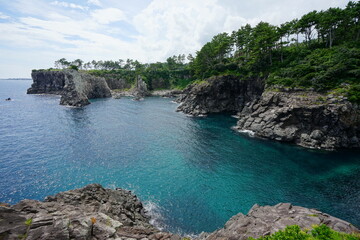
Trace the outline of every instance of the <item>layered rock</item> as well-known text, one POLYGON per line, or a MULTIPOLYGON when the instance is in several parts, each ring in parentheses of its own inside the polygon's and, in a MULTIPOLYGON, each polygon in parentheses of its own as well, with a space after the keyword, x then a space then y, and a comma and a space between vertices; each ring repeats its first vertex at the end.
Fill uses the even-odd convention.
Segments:
POLYGON ((60 104, 78 107, 84 106, 90 104, 89 99, 98 98, 111 97, 111 92, 104 78, 100 78, 73 70, 65 70, 61 71, 36 71, 32 72, 33 83, 26 93, 31 94, 40 94, 40 93, 61 95, 60 104))
POLYGON ((257 238, 275 233, 286 228, 286 226, 297 225, 304 229, 311 229, 313 225, 319 225, 324 224, 337 231, 348 233, 360 233, 360 231, 351 224, 349 223, 316 210, 292 205, 288 203, 281 203, 274 206, 264 206, 254 205, 247 215, 242 214, 240 213, 234 216, 225 224, 224 228, 218 230, 212 233, 204 233, 200 235, 199 240, 227 240, 229 239, 246 240, 250 237, 257 238))
POLYGON ((195 116, 205 115, 209 113, 230 112, 236 112, 241 111, 245 104, 258 98, 261 94, 263 90, 263 83, 260 79, 252 80, 242 80, 238 77, 234 76, 221 76, 219 77, 213 77, 201 82, 190 85, 177 100, 180 104, 177 110, 195 116))
MULTIPOLYGON (((100 184, 92 184, 82 188, 63 192, 56 195, 47 197, 44 201, 24 200, 15 205, 0 204, 0 239, 25 239, 29 240, 38 239, 50 240, 54 239, 82 239, 86 240, 105 239, 114 239, 121 240, 125 239, 160 240, 180 240, 181 236, 160 231, 149 223, 150 219, 147 215, 143 205, 136 196, 129 191, 118 189, 104 189, 100 184)), ((240 213, 230 219, 223 228, 211 233, 202 233, 197 239, 202 240, 222 240, 255 238, 271 234, 290 225, 298 225, 303 229, 309 229, 314 225, 324 224, 337 231, 348 233, 360 233, 358 229, 349 223, 316 210, 296 206, 286 203, 282 203, 274 206, 267 206, 261 207, 255 204, 246 216, 240 213)))
POLYGON ((253 132, 256 136, 281 141, 293 143, 306 147, 313 148, 333 149, 338 148, 360 148, 360 110, 358 106, 347 101, 346 98, 340 97, 328 96, 309 91, 286 92, 279 92, 265 91, 258 101, 249 102, 239 115, 240 118, 236 128, 239 130, 248 130, 253 132))
POLYGON ((161 232, 149 223, 149 218, 145 213, 144 207, 137 197, 129 191, 118 189, 114 190, 108 189, 104 189, 100 184, 92 184, 83 188, 60 193, 54 196, 47 197, 44 202, 32 200, 24 200, 15 205, 11 206, 3 204, 0 205, 0 239, 19 239, 20 236, 27 240, 36 239, 42 239, 47 240, 54 239, 145 239, 180 239, 179 236, 161 232))

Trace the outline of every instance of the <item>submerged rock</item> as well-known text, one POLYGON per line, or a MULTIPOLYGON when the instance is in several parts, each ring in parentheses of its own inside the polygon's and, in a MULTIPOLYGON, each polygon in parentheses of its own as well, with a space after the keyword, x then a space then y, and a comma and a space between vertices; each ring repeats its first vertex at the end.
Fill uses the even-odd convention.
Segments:
POLYGON ((32 72, 33 83, 26 93, 31 94, 54 94, 61 95, 60 104, 65 105, 79 107, 90 104, 89 99, 111 97, 111 92, 104 78, 95 77, 89 74, 79 72, 74 70, 64 70, 60 71, 36 71, 32 72))
POLYGON ((310 91, 284 92, 279 92, 265 91, 258 101, 249 102, 239 115, 240 117, 236 128, 239 130, 248 130, 254 132, 255 136, 262 137, 279 141, 294 143, 304 147, 328 149, 345 148, 360 148, 360 110, 358 106, 349 102, 344 98, 329 98, 325 95, 310 91))

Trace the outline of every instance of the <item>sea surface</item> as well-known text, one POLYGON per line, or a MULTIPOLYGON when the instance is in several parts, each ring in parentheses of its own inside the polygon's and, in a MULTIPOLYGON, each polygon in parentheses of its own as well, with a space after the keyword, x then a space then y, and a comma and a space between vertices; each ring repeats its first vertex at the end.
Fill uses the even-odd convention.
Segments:
POLYGON ((92 104, 80 109, 59 106, 59 96, 41 95, 26 95, 26 89, 31 86, 31 81, 2 80, 0 84, 0 202, 16 203, 25 198, 42 200, 45 196, 95 183, 99 183, 108 188, 122 187, 131 190, 143 201, 154 218, 155 223, 166 230, 196 235, 202 231, 212 231, 221 227, 232 216, 240 212, 246 213, 255 203, 273 205, 283 201, 306 207, 315 208, 351 222, 360 227, 360 151, 329 152, 316 150, 310 150, 295 146, 253 138, 236 132, 230 128, 236 124, 236 120, 228 115, 211 115, 205 118, 194 118, 175 111, 178 106, 169 99, 154 97, 147 98, 143 101, 134 101, 129 98, 92 100, 92 104), (13 101, 3 101, 10 96, 13 101))

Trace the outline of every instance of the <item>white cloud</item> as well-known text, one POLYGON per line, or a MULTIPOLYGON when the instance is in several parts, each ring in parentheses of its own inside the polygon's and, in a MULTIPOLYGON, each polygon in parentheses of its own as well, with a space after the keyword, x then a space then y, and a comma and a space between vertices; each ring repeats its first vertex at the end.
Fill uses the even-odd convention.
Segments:
POLYGON ((94 10, 91 14, 92 17, 98 22, 102 24, 108 24, 114 22, 126 20, 126 17, 123 11, 117 8, 107 8, 105 9, 100 9, 94 10))
POLYGON ((55 1, 50 3, 52 4, 52 5, 64 7, 69 8, 84 10, 87 10, 87 8, 80 5, 78 5, 73 3, 63 2, 55 1))
MULTIPOLYGON (((276 25, 300 16, 314 9, 320 10, 332 7, 344 7, 348 0, 316 0, 298 0, 294 1, 284 0, 274 0, 270 2, 265 0, 242 1, 238 0, 139 0, 135 3, 124 0, 88 0, 83 2, 94 5, 99 3, 103 6, 97 5, 96 10, 78 5, 61 1, 49 2, 45 0, 13 0, 0 3, 1 9, 8 9, 15 10, 21 17, 10 16, 12 21, 0 21, 1 32, 0 37, 0 77, 12 77, 27 76, 33 68, 44 68, 51 67, 54 61, 63 57, 70 59, 80 58, 87 62, 93 59, 102 60, 133 58, 143 62, 156 61, 164 61, 167 57, 184 53, 194 53, 199 49, 216 34, 235 30, 248 23, 254 26, 262 19, 276 25), (64 11, 63 7, 82 11, 64 11)), ((10 17, 0 12, 0 19, 7 19, 10 17)))
POLYGON ((87 3, 90 4, 100 7, 102 6, 101 2, 98 0, 88 0, 87 3))
POLYGON ((0 19, 9 19, 10 17, 1 12, 0 13, 0 19))

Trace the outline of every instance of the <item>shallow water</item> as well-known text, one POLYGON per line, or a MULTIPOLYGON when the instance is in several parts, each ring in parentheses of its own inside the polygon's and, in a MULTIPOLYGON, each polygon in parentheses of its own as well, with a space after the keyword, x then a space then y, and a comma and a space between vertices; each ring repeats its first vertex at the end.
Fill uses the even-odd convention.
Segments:
POLYGON ((32 81, 9 81, 0 81, 0 202, 15 203, 25 198, 42 200, 45 196, 62 191, 84 186, 95 182, 109 188, 120 187, 132 190, 145 202, 156 218, 156 223, 167 230, 185 233, 198 233, 202 231, 212 231, 222 226, 230 217, 239 212, 247 213, 254 203, 272 205, 281 202, 290 202, 294 204, 318 209, 351 222, 360 227, 360 151, 327 152, 305 149, 295 146, 252 138, 235 132, 230 128, 236 124, 236 119, 226 115, 212 115, 206 118, 194 118, 175 112, 177 106, 170 99, 156 98, 147 98, 143 101, 133 101, 129 98, 93 100, 92 104, 81 109, 70 108, 59 105, 59 97, 46 95, 26 95, 26 90, 32 81), (14 101, 3 101, 10 96, 14 101))

